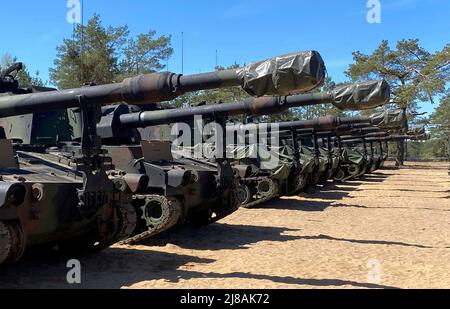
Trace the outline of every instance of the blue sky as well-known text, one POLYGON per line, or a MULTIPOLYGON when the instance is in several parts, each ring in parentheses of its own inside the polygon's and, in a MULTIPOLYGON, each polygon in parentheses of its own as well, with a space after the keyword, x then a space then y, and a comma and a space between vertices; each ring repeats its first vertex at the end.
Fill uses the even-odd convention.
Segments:
MULTIPOLYGON (((311 1, 295 0, 229 0, 225 1, 187 0, 156 1, 142 0, 84 0, 85 20, 95 13, 100 14, 105 25, 119 26, 127 23, 133 35, 153 29, 159 33, 172 35, 175 52, 169 63, 169 70, 176 72, 181 72, 181 31, 185 34, 185 73, 195 73, 213 70, 215 65, 215 53, 218 49, 218 64, 226 66, 235 62, 246 63, 294 51, 314 49, 319 51, 324 58, 330 75, 337 81, 346 81, 344 72, 352 60, 351 52, 358 50, 369 54, 383 39, 387 39, 394 45, 397 40, 404 38, 419 38, 423 46, 432 51, 440 49, 450 41, 450 0, 382 0, 382 24, 369 24, 366 19, 367 11, 367 0, 342 0, 338 1, 322 0, 311 1)), ((2 23, 0 55, 8 51, 27 64, 31 71, 39 70, 43 79, 48 80, 48 69, 52 66, 56 53, 55 47, 66 37, 70 37, 73 26, 66 22, 67 0, 15 0, 2 3, 2 23)), ((424 111, 432 111, 433 107, 425 104, 424 111)))

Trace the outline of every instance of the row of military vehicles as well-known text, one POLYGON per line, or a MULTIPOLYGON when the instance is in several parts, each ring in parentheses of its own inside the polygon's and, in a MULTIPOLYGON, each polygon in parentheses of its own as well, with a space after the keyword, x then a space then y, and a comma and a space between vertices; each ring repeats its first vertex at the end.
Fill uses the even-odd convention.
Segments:
POLYGON ((324 117, 316 119, 285 122, 230 122, 231 117, 242 116, 260 119, 298 107, 330 103, 342 110, 367 110, 386 105, 390 98, 390 88, 386 81, 370 81, 338 87, 328 92, 318 92, 326 77, 325 63, 317 51, 308 51, 284 55, 236 69, 191 75, 183 75, 167 72, 142 75, 127 79, 120 83, 82 87, 77 89, 59 90, 40 87, 22 88, 16 78, 23 65, 18 62, 0 73, 0 265, 17 262, 28 248, 43 246, 73 253, 96 252, 117 243, 133 245, 183 224, 207 225, 219 221, 242 207, 251 208, 279 197, 314 190, 320 184, 330 181, 344 181, 360 177, 381 168, 388 157, 388 141, 424 138, 425 132, 420 129, 409 129, 404 111, 388 110, 366 117, 324 117), (164 110, 159 103, 170 101, 186 93, 227 87, 240 87, 252 97, 243 101, 164 110), (202 136, 200 143, 193 145, 175 145, 170 139, 156 138, 164 126, 183 123, 189 125, 192 135, 198 134, 194 119, 200 116, 203 122, 216 124, 214 134, 222 127, 223 138, 202 136), (216 154, 208 157, 195 156, 198 149, 216 154), (230 142, 225 136, 238 136, 242 143, 230 142))

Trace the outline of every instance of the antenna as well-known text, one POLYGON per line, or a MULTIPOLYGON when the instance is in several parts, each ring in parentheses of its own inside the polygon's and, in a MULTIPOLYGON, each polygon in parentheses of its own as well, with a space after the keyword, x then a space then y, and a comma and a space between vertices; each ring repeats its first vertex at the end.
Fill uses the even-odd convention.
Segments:
POLYGON ((83 85, 84 75, 84 63, 83 59, 84 49, 84 0, 81 0, 81 48, 80 59, 81 63, 80 65, 81 73, 81 82, 83 85))
POLYGON ((218 51, 216 48, 215 53, 215 69, 219 68, 218 67, 218 51))
POLYGON ((184 32, 181 32, 182 38, 182 74, 184 74, 184 32))
MULTIPOLYGON (((73 43, 75 43, 76 35, 77 23, 75 22, 74 21, 73 26, 72 39, 73 43)), ((72 66, 73 66, 72 68, 75 72, 76 68, 76 63, 77 65, 76 57, 73 57, 72 66)))

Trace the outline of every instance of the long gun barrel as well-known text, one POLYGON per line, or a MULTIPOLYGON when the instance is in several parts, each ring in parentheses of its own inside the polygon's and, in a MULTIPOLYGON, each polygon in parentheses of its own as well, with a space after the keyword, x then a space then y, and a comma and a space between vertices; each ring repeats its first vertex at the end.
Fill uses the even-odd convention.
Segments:
POLYGON ((235 125, 227 126, 227 131, 247 131, 255 128, 259 130, 265 127, 268 128, 276 128, 280 131, 303 130, 307 130, 313 132, 328 131, 332 131, 342 126, 346 126, 356 124, 364 124, 369 125, 370 123, 369 119, 362 117, 342 117, 324 116, 326 117, 321 117, 311 120, 307 120, 287 122, 269 123, 257 124, 239 125, 235 125))
MULTIPOLYGON (((368 142, 372 141, 382 141, 387 142, 391 141, 391 142, 407 140, 417 141, 418 140, 427 140, 431 138, 431 136, 425 132, 425 128, 421 127, 416 127, 412 129, 406 134, 390 134, 385 132, 380 134, 379 136, 369 135, 364 136, 368 142)), ((363 137, 359 137, 358 141, 355 137, 346 136, 348 137, 343 137, 343 142, 357 142, 363 137)))
POLYGON ((343 136, 348 135, 356 136, 361 135, 380 132, 380 128, 368 126, 363 128, 355 128, 351 125, 346 126, 341 126, 333 131, 322 130, 304 129, 297 131, 298 136, 306 136, 310 135, 315 134, 319 137, 323 137, 334 136, 339 137, 343 136))
POLYGON ((398 110, 389 110, 382 113, 377 113, 367 117, 334 117, 330 116, 322 117, 312 120, 281 122, 270 124, 259 124, 237 125, 233 125, 227 126, 227 131, 243 131, 256 128, 258 129, 269 126, 272 127, 277 127, 280 131, 289 130, 296 130, 309 129, 316 132, 325 131, 343 131, 363 129, 362 132, 367 131, 369 126, 375 126, 370 130, 390 128, 402 121, 403 123, 403 118, 398 116, 398 110), (393 124, 392 121, 393 116, 397 117, 393 124))
POLYGON ((96 105, 105 105, 123 102, 131 104, 141 104, 156 103, 171 100, 187 92, 217 88, 236 86, 240 86, 248 93, 253 96, 276 95, 289 95, 295 93, 310 91, 323 84, 325 76, 325 65, 319 53, 315 51, 309 51, 285 55, 249 65, 242 68, 201 74, 187 75, 181 75, 169 72, 148 74, 126 79, 122 83, 117 83, 43 93, 38 93, 0 97, 0 118, 32 113, 44 110, 48 111, 52 110, 79 107, 81 101, 96 105))
POLYGON ((364 137, 366 142, 381 142, 398 141, 405 140, 409 138, 405 136, 389 136, 369 137, 363 136, 358 138, 353 137, 353 139, 352 140, 349 136, 349 139, 342 139, 341 142, 345 144, 360 143, 362 142, 364 137))
POLYGON ((204 117, 222 117, 238 115, 259 116, 279 113, 289 109, 289 108, 330 103, 341 109, 369 109, 389 103, 390 93, 390 89, 389 84, 383 80, 381 81, 372 81, 363 83, 340 87, 328 92, 303 94, 288 96, 252 98, 244 101, 232 103, 203 106, 181 109, 143 112, 120 115, 119 122, 123 127, 134 128, 182 122, 191 120, 195 116, 200 115, 204 117))
POLYGON ((377 132, 373 133, 370 133, 355 137, 356 136, 341 136, 341 140, 344 141, 359 139, 376 138, 380 138, 387 137, 388 135, 388 133, 384 132, 377 132))

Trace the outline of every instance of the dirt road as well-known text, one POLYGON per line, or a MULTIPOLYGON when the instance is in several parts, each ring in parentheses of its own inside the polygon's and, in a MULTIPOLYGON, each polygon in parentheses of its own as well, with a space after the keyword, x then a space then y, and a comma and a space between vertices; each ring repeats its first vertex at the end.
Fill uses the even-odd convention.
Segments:
POLYGON ((199 230, 185 228, 137 247, 114 247, 94 256, 82 258, 82 285, 72 287, 66 283, 66 261, 47 256, 29 257, 15 266, 0 271, 0 287, 61 288, 81 287, 88 288, 345 288, 450 288, 450 178, 447 174, 447 164, 409 164, 406 168, 399 170, 387 169, 368 176, 361 180, 335 185, 330 183, 316 194, 284 199, 270 203, 258 209, 240 211, 218 224, 199 230))

